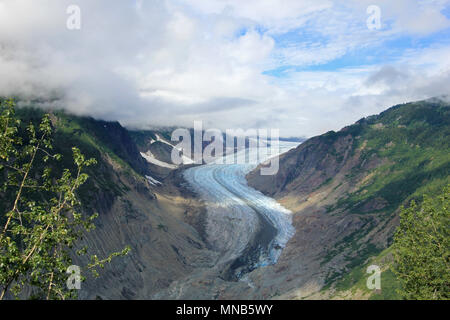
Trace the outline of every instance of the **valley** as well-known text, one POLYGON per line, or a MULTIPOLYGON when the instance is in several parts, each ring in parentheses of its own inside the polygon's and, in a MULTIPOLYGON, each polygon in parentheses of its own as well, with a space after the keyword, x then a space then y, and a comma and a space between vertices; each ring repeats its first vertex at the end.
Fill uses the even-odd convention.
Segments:
MULTIPOLYGON (((184 176, 194 190, 198 193, 205 204, 207 210, 206 227, 207 241, 214 249, 223 253, 218 265, 231 264, 231 271, 235 273, 231 278, 239 278, 244 273, 265 265, 275 264, 283 248, 294 232, 290 222, 290 212, 282 207, 272 199, 247 186, 245 176, 255 166, 243 164, 210 164, 188 169, 184 172, 184 176)), ((297 143, 285 143, 280 146, 281 153, 295 147, 297 143)), ((238 152, 237 157, 241 157, 242 151, 238 152)), ((249 152, 259 152, 250 148, 249 152)))
MULTIPOLYGON (((279 172, 275 175, 260 175, 267 158, 259 158, 260 165, 223 162, 195 165, 186 159, 186 164, 170 166, 170 154, 174 147, 170 140, 170 130, 134 131, 125 129, 118 123, 73 116, 59 111, 51 111, 55 150, 63 155, 63 162, 54 169, 72 168, 70 146, 78 146, 86 156, 97 158, 98 164, 88 170, 89 179, 79 192, 85 214, 99 213, 95 230, 84 235, 79 247, 86 245, 90 253, 103 257, 128 245, 131 253, 106 265, 99 279, 88 276, 79 293, 79 299, 343 299, 395 298, 396 279, 390 270, 392 237, 399 220, 398 212, 401 205, 425 193, 434 194, 449 182, 450 165, 448 139, 450 127, 449 104, 438 100, 430 100, 396 106, 376 116, 365 118, 337 132, 330 132, 301 142, 280 141, 279 172), (386 285, 382 292, 371 292, 364 286, 365 266, 374 262, 381 267, 386 285)), ((25 123, 39 120, 44 111, 30 107, 18 109, 18 115, 25 123)), ((246 157, 245 150, 226 155, 230 157, 246 157)), ((74 264, 85 265, 87 261, 74 256, 74 264)), ((258 149, 250 149, 249 153, 257 153, 258 149)))
MULTIPOLYGON (((286 303, 274 300, 450 300, 450 0, 352 1, 330 0, 268 0, 260 1, 214 0, 98 1, 0 0, 0 300, 11 300, 158 300, 149 304, 154 315, 209 318, 224 315, 253 315, 267 312, 274 318, 284 312, 302 317, 306 302, 286 303)), ((312 303, 313 314, 324 311, 312 303)))

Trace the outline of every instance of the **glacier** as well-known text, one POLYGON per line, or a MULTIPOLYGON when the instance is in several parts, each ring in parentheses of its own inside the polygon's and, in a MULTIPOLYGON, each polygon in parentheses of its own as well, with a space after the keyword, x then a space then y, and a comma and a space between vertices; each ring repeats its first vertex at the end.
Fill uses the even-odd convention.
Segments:
POLYGON ((260 267, 275 264, 287 242, 293 235, 295 231, 292 225, 291 212, 282 206, 275 200, 248 186, 245 176, 260 163, 264 163, 271 158, 298 146, 299 143, 279 141, 278 152, 262 157, 252 164, 246 163, 243 159, 257 159, 258 148, 248 148, 224 157, 233 157, 235 161, 230 161, 222 158, 212 163, 190 168, 184 171, 184 178, 205 204, 206 210, 205 234, 208 242, 213 249, 221 253, 216 265, 225 267, 231 264, 239 265, 236 261, 244 262, 248 265, 243 269, 236 268, 235 275, 239 278, 245 273, 260 267))

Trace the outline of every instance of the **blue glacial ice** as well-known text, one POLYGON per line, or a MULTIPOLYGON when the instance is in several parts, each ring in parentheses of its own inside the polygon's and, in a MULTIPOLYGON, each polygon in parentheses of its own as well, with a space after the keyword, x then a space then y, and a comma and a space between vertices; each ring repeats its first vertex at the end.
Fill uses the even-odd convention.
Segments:
MULTIPOLYGON (((292 225, 291 212, 282 206, 273 199, 248 186, 245 176, 259 164, 278 154, 273 153, 252 164, 244 163, 240 161, 230 164, 223 164, 222 160, 212 163, 187 169, 184 173, 184 177, 192 188, 204 202, 207 207, 205 232, 208 242, 213 248, 221 253, 218 264, 227 264, 240 257, 250 245, 261 225, 261 219, 265 219, 265 225, 269 224, 275 232, 272 239, 267 243, 265 248, 258 248, 259 257, 252 268, 275 264, 287 242, 293 235, 295 230, 292 225)), ((288 142, 279 142, 279 150, 280 154, 298 146, 298 143, 288 142)), ((236 154, 236 158, 241 160, 245 155, 246 150, 242 150, 236 154)), ((255 149, 246 149, 251 157, 259 150, 255 149)), ((234 157, 233 154, 226 157, 234 157)))

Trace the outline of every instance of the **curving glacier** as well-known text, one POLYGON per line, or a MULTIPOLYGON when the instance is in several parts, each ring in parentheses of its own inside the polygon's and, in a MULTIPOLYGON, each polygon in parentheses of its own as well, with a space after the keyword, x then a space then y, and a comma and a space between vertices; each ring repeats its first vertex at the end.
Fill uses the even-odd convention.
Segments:
MULTIPOLYGON (((291 223, 291 212, 283 207, 273 199, 248 186, 245 177, 258 164, 240 164, 245 161, 237 161, 233 164, 222 164, 223 160, 213 163, 187 169, 184 173, 184 177, 205 203, 207 210, 206 217, 205 232, 208 242, 212 248, 220 253, 220 257, 216 264, 218 268, 230 269, 234 276, 238 277, 259 267, 276 263, 284 247, 294 233, 294 229, 291 223)), ((243 150, 235 154, 237 160, 254 155, 259 151, 255 148, 251 149, 243 150)), ((298 143, 288 142, 279 142, 279 153, 283 153, 299 145, 298 143)), ((276 155, 274 154, 260 159, 260 163, 276 155)), ((226 157, 235 157, 234 153, 226 157)))

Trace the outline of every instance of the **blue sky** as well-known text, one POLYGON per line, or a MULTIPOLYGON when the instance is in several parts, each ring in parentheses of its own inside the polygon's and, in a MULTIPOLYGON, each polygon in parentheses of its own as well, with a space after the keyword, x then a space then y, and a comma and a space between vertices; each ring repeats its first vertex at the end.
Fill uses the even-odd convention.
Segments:
POLYGON ((205 127, 224 129, 231 128, 279 128, 284 136, 311 136, 339 129, 363 117, 380 112, 394 104, 448 94, 450 90, 450 0, 207 0, 180 0, 126 1, 122 2, 78 0, 0 0, 0 95, 16 94, 30 98, 62 97, 58 104, 77 114, 85 114, 108 120, 118 120, 124 125, 143 128, 157 125, 192 126, 194 121, 203 120, 205 127), (80 30, 70 31, 66 28, 67 7, 74 4, 80 7, 82 24, 80 30), (366 11, 372 4, 379 8, 380 28, 370 29, 366 22, 373 13, 366 11))
MULTIPOLYGON (((395 64, 397 60, 402 58, 406 50, 422 50, 439 46, 450 46, 450 28, 445 29, 425 36, 417 36, 406 34, 399 35, 395 38, 377 42, 372 45, 352 50, 334 59, 316 64, 293 65, 285 64, 274 69, 266 70, 262 73, 276 77, 282 77, 286 76, 286 70, 297 71, 295 72, 306 71, 337 71, 344 68, 352 68, 366 66, 374 66, 382 64, 395 64)), ((293 42, 298 43, 312 41, 322 44, 328 43, 328 39, 318 36, 310 35, 305 38, 301 32, 292 32, 274 38, 276 42, 276 47, 285 47, 293 42)))
MULTIPOLYGON (((424 34, 419 34, 409 33, 405 30, 395 32, 395 20, 391 19, 384 21, 381 14, 382 29, 373 31, 368 36, 373 37, 374 41, 361 47, 351 48, 343 54, 331 59, 314 63, 314 62, 299 64, 282 63, 274 69, 264 70, 263 74, 275 77, 285 77, 289 75, 286 71, 296 72, 307 71, 336 71, 347 68, 354 68, 387 64, 396 64, 403 56, 405 52, 413 50, 417 51, 438 46, 446 46, 450 45, 450 27, 446 27, 440 28, 435 31, 424 34), (394 32, 388 36, 378 35, 378 33, 387 33, 392 30, 394 32)), ((305 44, 305 46, 317 46, 322 47, 331 42, 332 42, 332 35, 325 35, 318 29, 307 24, 299 28, 284 33, 273 35, 276 49, 294 47, 299 44, 305 44)), ((450 5, 444 3, 443 7, 440 11, 442 15, 448 18, 450 17, 450 5)), ((359 25, 361 29, 366 28, 366 21, 360 18, 359 25)), ((240 37, 244 34, 241 30, 240 37)))

